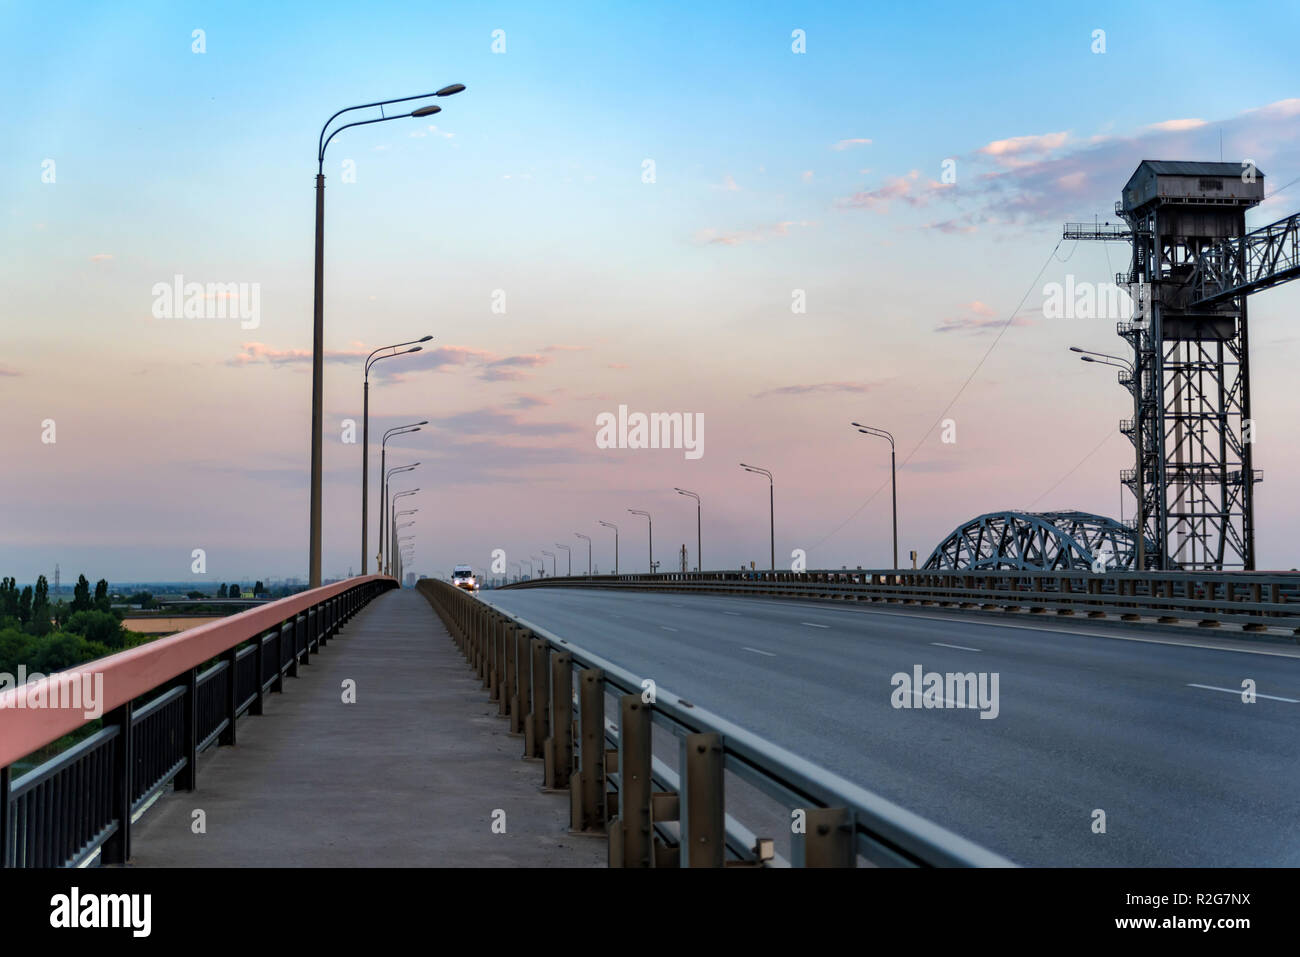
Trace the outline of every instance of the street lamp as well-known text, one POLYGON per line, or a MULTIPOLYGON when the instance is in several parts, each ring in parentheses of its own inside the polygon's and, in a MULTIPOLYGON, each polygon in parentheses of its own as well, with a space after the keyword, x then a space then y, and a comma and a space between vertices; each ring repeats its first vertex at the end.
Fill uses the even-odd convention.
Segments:
MULTIPOLYGON (((388 514, 388 502, 387 491, 390 480, 393 475, 412 470, 417 467, 420 463, 406 466, 398 466, 385 472, 383 477, 384 495, 384 504, 385 514, 388 514)), ((380 543, 381 553, 383 553, 383 549, 385 537, 382 533, 380 543)), ((389 542, 389 552, 391 552, 391 539, 389 542)))
POLYGON ((646 517, 648 521, 649 547, 650 573, 653 574, 655 570, 653 555, 653 544, 652 521, 650 513, 646 511, 633 509, 628 508, 628 511, 633 514, 641 515, 646 517))
MULTIPOLYGON (((416 493, 421 489, 417 488, 395 493, 392 498, 389 520, 390 529, 395 526, 396 522, 397 501, 402 498, 416 493)), ((394 563, 394 557, 396 552, 395 527, 389 537, 389 555, 385 571, 391 573, 394 563)))
POLYGON ((700 496, 694 492, 675 487, 674 490, 678 493, 693 498, 697 503, 697 571, 703 571, 701 544, 701 503, 700 496))
POLYGON ((541 568, 540 567, 541 575, 538 577, 544 577, 545 572, 544 565, 544 559, 534 555, 530 555, 530 559, 540 564, 541 568))
POLYGON ((387 513, 386 443, 390 438, 419 431, 421 426, 428 423, 426 419, 419 422, 390 428, 383 435, 381 441, 381 485, 382 503, 381 514, 379 518, 379 550, 377 556, 377 567, 381 562, 384 554, 385 526, 384 518, 387 513))
POLYGON ((356 105, 336 112, 325 122, 318 139, 318 173, 316 178, 312 390, 312 416, 309 556, 309 587, 315 588, 321 585, 321 549, 323 430, 323 371, 324 349, 323 310, 324 231, 324 184, 323 163, 326 150, 333 137, 348 128, 408 117, 425 117, 442 109, 431 104, 408 113, 385 114, 384 107, 434 96, 442 97, 461 92, 465 87, 461 84, 452 84, 432 93, 356 105), (326 132, 333 121, 346 112, 379 107, 381 117, 342 124, 326 137, 326 132))
POLYGON ((774 483, 772 473, 768 470, 740 463, 740 467, 749 472, 764 475, 769 478, 770 530, 771 560, 771 570, 775 572, 774 543, 774 483))
POLYGON ((1145 571, 1145 539, 1143 437, 1141 407, 1141 379, 1134 364, 1122 358, 1108 354, 1071 346, 1070 351, 1080 354, 1080 361, 1113 366, 1129 372, 1130 386, 1134 402, 1133 437, 1135 452, 1134 490, 1136 504, 1135 531, 1136 562, 1134 570, 1145 571))
POLYGON ((898 560, 897 519, 895 440, 891 433, 883 429, 862 425, 853 421, 852 426, 858 429, 859 433, 885 438, 889 441, 891 449, 891 490, 893 506, 893 569, 898 570, 898 560))
POLYGON ((542 555, 551 557, 552 561, 552 571, 553 577, 557 575, 556 562, 556 558, 555 553, 546 550, 542 550, 542 555))
POLYGON ((571 548, 567 545, 557 543, 556 547, 565 550, 568 556, 568 569, 567 573, 570 577, 572 576, 571 553, 571 548))
POLYGON ((615 536, 615 565, 614 574, 618 576, 618 533, 618 527, 616 524, 607 522, 602 520, 598 520, 598 524, 613 529, 615 536))
POLYGON ((585 540, 588 545, 588 576, 590 577, 592 573, 592 540, 589 536, 575 532, 575 536, 585 540))
MULTIPOLYGON (((533 578, 535 574, 535 571, 531 555, 528 562, 529 566, 529 579, 533 578)), ((521 567, 522 570, 522 564, 521 567)))
POLYGON ((361 574, 366 575, 368 564, 367 547, 368 497, 368 390, 369 384, 368 377, 371 366, 380 360, 421 351, 423 346, 416 344, 431 340, 433 335, 427 335, 420 339, 383 347, 372 352, 367 358, 364 369, 363 392, 363 472, 362 495, 362 553, 361 574), (401 352, 387 352, 403 346, 413 346, 401 352), (378 353, 389 353, 382 356, 378 353))

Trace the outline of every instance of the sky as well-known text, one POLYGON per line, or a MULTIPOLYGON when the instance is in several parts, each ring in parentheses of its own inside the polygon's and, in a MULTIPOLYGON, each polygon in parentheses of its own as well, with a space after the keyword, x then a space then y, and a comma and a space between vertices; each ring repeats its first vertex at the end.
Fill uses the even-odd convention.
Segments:
MULTIPOLYGON (((0 570, 26 582, 61 565, 63 579, 248 581, 307 576, 315 153, 322 124, 339 108, 465 84, 436 114, 343 130, 325 152, 324 576, 360 573, 362 362, 375 348, 432 335, 421 354, 381 360, 371 371, 371 549, 377 552, 379 433, 410 421, 430 424, 389 443, 388 464, 422 464, 393 482, 417 512, 410 571, 443 576, 459 561, 487 569, 496 548, 512 563, 570 544, 575 564, 611 570, 616 523, 622 570, 645 570, 649 510, 656 559, 673 568, 683 543, 696 564, 695 505, 673 487, 700 493, 704 566, 767 564, 768 480, 740 469, 742 461, 772 470, 777 565, 801 549, 810 568, 890 563, 889 443, 857 434, 850 420, 890 430, 897 437, 899 558, 925 557, 952 528, 988 510, 1073 508, 1131 518, 1118 478, 1133 454, 1117 427, 1132 405, 1108 369, 1078 362, 1069 345, 1121 353, 1113 319, 1044 318, 1045 284, 1108 281, 1128 263, 1128 245, 1061 242, 1061 223, 1106 218, 1141 159, 1253 160, 1271 196, 1247 220, 1261 226, 1300 208, 1300 137, 1295 5, 1274 6, 1260 19, 1225 16, 1216 4, 1089 5, 947 4, 140 3, 0 6, 0 78, 10 93, 0 145, 0 326, 0 448, 0 570), (600 448, 596 418, 619 409, 703 416, 703 450, 600 448), (174 279, 244 290, 245 315, 187 316, 159 300, 174 279)), ((1259 568, 1292 568, 1300 538, 1297 288, 1282 286, 1251 298, 1259 568)), ((195 306, 236 305, 219 291, 195 306)))

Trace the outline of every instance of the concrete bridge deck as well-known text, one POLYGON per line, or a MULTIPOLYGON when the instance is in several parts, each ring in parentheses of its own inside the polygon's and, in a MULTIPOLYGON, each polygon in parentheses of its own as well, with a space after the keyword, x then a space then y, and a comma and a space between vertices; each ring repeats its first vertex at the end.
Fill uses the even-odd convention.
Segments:
POLYGON ((278 694, 268 695, 264 715, 240 719, 236 746, 211 749, 199 758, 197 790, 167 793, 133 826, 131 867, 349 866, 605 866, 605 840, 569 833, 568 795, 541 792, 537 762, 521 760, 522 739, 512 735, 424 598, 410 589, 386 592, 361 611, 278 694), (356 682, 356 704, 342 703, 342 685, 348 678, 356 682), (191 832, 194 810, 206 812, 206 834, 191 832), (505 833, 493 833, 493 811, 505 811, 505 833))

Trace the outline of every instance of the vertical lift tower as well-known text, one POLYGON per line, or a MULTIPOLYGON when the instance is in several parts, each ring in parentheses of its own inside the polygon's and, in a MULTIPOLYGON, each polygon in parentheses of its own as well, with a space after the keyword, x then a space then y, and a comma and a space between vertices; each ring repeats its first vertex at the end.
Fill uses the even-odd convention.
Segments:
POLYGON ((1135 307, 1132 319, 1116 327, 1133 351, 1132 369, 1120 371, 1119 381, 1134 394, 1135 419, 1120 424, 1135 447, 1135 468, 1123 471, 1121 480, 1135 495, 1137 540, 1151 539, 1158 553, 1143 555, 1141 566, 1159 569, 1255 569, 1254 487, 1263 474, 1253 468, 1246 302, 1249 294, 1300 275, 1300 213, 1247 234, 1244 214, 1264 198, 1264 176, 1249 163, 1143 161, 1129 180, 1115 209, 1126 225, 1066 224, 1064 239, 1131 241, 1132 255, 1129 271, 1116 276, 1116 284, 1127 287, 1135 307))

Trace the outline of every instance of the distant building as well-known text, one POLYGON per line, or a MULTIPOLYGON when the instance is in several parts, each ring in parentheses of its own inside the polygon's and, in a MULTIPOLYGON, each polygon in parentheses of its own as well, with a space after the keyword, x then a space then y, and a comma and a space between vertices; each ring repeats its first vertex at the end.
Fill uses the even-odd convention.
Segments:
POLYGON ((406 587, 414 587, 416 580, 416 576, 414 572, 407 572, 404 581, 406 587))

